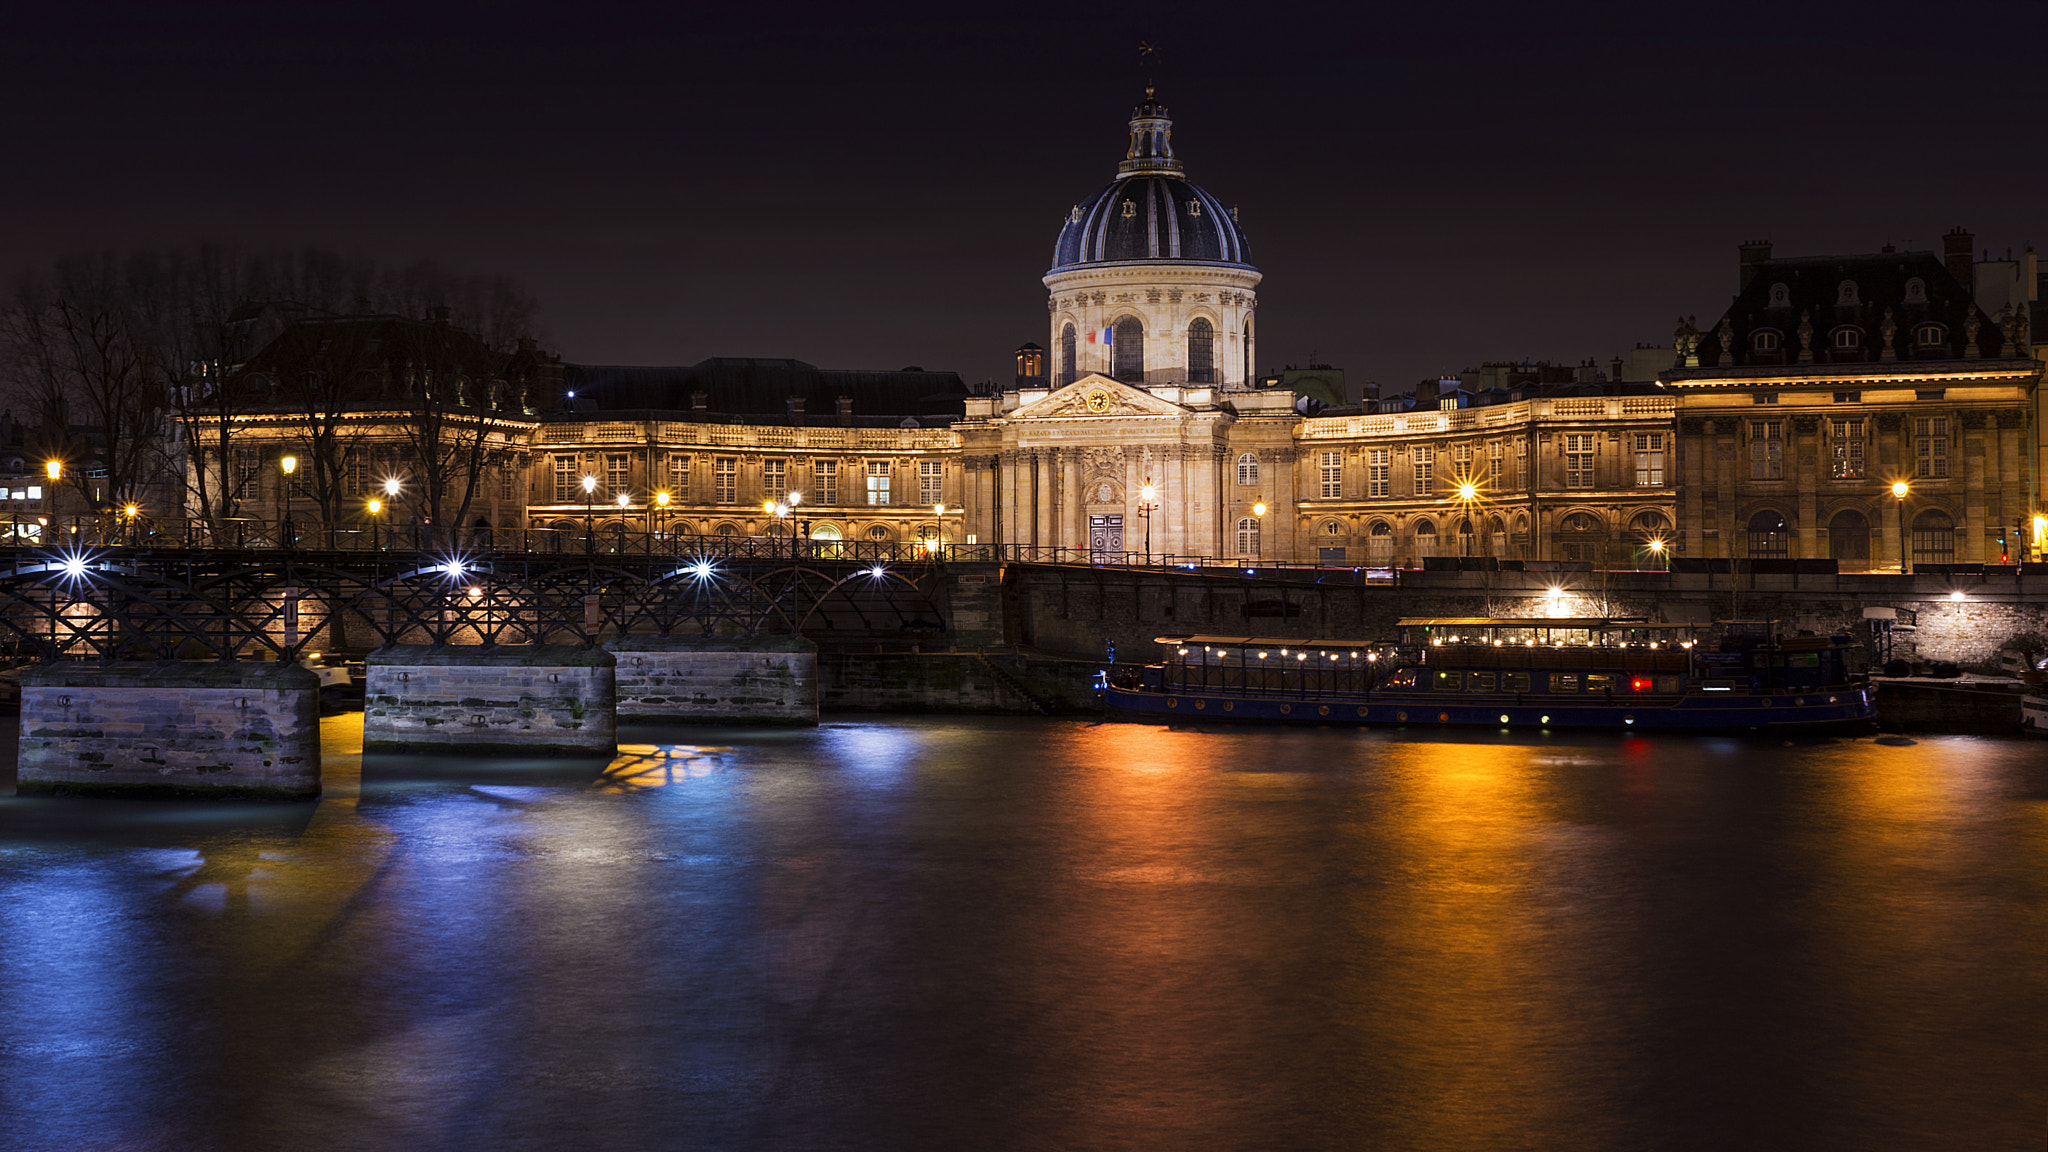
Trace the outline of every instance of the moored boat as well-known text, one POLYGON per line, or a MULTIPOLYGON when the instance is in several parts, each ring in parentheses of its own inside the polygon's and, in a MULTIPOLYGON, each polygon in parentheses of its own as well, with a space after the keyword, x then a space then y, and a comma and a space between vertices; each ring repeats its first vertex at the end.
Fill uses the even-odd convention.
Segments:
POLYGON ((1158 665, 1112 668, 1099 679, 1099 695, 1111 716, 1130 720, 1567 728, 1736 730, 1819 729, 1867 724, 1875 714, 1872 691, 1857 665, 1858 648, 1850 636, 1780 635, 1769 621, 1730 621, 1715 626, 1597 618, 1412 618, 1399 621, 1400 638, 1394 642, 1185 635, 1157 637, 1169 655, 1158 665))

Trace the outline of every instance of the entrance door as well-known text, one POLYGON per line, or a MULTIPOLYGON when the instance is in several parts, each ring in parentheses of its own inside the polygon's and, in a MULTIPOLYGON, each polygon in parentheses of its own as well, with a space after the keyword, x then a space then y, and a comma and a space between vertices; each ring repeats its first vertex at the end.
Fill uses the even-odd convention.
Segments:
POLYGON ((1125 550, 1123 536, 1123 516, 1119 514, 1091 514, 1089 518, 1091 560, 1098 563, 1120 560, 1125 550))

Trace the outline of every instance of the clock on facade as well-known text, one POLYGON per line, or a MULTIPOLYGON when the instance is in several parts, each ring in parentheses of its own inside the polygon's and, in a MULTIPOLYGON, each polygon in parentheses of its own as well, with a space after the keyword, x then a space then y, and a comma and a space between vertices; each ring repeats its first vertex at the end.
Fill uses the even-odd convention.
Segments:
POLYGON ((1086 393, 1085 404, 1089 411, 1101 414, 1109 409, 1111 397, 1105 389, 1095 388, 1086 393))

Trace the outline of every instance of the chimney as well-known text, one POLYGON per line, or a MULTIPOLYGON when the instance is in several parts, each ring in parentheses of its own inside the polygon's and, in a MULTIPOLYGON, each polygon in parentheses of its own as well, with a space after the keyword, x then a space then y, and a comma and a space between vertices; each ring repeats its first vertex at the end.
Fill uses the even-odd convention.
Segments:
POLYGON ((1761 266, 1771 258, 1772 244, 1769 240, 1744 242, 1739 247, 1739 272, 1738 293, 1746 289, 1755 277, 1761 266))
POLYGON ((853 423, 853 398, 849 396, 839 396, 837 400, 837 414, 840 427, 851 427, 853 423))
POLYGON ((691 392, 691 406, 693 411, 704 411, 708 405, 708 392, 701 390, 691 392))
POLYGON ((1973 251, 1974 235, 1958 226, 1945 235, 1943 239, 1944 264, 1973 300, 1975 291, 1973 251))

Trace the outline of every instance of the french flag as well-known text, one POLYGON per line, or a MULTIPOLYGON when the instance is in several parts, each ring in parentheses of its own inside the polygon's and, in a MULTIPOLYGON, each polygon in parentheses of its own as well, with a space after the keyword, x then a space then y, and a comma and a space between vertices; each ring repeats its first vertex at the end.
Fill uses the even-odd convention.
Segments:
POLYGON ((1094 344, 1109 345, 1113 344, 1113 328, 1106 328, 1098 330, 1091 330, 1088 337, 1089 343, 1094 344))

